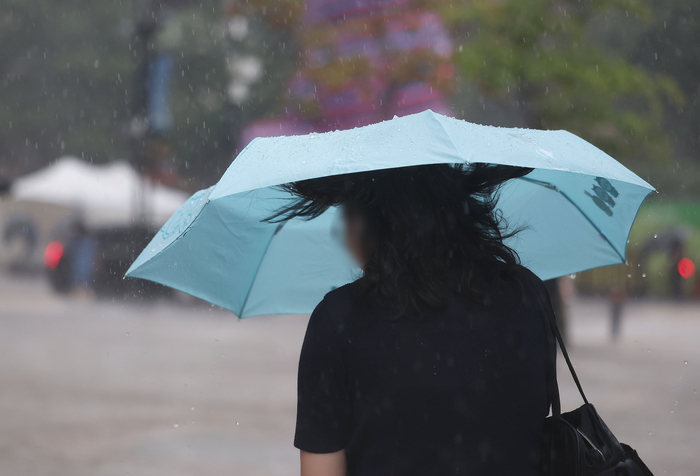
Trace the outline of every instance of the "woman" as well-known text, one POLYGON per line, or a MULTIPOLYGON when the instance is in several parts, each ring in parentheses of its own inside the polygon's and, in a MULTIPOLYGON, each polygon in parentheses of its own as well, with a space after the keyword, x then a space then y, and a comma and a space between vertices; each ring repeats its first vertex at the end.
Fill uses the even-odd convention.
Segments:
POLYGON ((298 401, 295 446, 301 450, 301 476, 361 476, 445 475, 537 476, 542 425, 549 409, 546 394, 546 340, 537 302, 523 275, 530 272, 519 265, 517 254, 503 243, 509 235, 495 207, 498 187, 505 181, 528 174, 532 169, 486 165, 469 166, 428 165, 312 179, 284 186, 298 198, 269 219, 314 218, 331 206, 342 206, 347 246, 364 271, 360 279, 328 293, 311 315, 301 351, 298 378, 298 401))

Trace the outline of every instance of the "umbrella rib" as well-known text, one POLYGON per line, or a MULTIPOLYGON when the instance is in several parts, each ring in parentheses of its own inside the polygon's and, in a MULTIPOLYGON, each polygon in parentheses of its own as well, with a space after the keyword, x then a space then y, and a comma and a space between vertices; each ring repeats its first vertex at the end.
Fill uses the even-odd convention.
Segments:
POLYGON ((469 162, 464 156, 464 155, 461 150, 457 145, 453 138, 444 125, 439 119, 436 114, 436 113, 431 110, 432 116, 438 123, 441 127, 452 143, 454 147, 457 151, 464 162, 465 164, 469 164, 469 162))
POLYGON ((251 281, 251 284, 247 292, 240 310, 239 318, 242 318, 249 297, 259 272, 266 253, 270 246, 272 241, 277 234, 279 232, 286 222, 282 222, 284 223, 280 223, 272 234, 263 252, 262 256, 251 281))
POLYGON ((526 177, 519 177, 519 179, 528 182, 550 189, 560 194, 576 208, 582 216, 584 216, 589 223, 605 240, 620 258, 623 264, 626 260, 624 254, 619 251, 606 235, 595 223, 567 194, 551 183, 526 177))
MULTIPOLYGON (((197 214, 182 232, 170 242, 161 249, 159 250, 157 254, 163 253, 188 233, 194 224, 199 218, 203 212, 205 207, 210 202, 207 198, 205 205, 201 207, 197 214)), ((133 265, 137 262, 141 255, 141 253, 132 263, 125 273, 124 278, 128 277, 133 278, 145 279, 150 280, 149 278, 135 276, 131 274, 133 265)), ((133 270, 135 272, 140 267, 149 261, 155 255, 150 257, 133 270)), ((150 246, 150 242, 146 247, 150 246)), ((151 280, 152 281, 158 283, 157 281, 151 280)), ((162 229, 158 232, 161 233, 162 229)), ((158 284, 164 284, 163 282, 158 284)))

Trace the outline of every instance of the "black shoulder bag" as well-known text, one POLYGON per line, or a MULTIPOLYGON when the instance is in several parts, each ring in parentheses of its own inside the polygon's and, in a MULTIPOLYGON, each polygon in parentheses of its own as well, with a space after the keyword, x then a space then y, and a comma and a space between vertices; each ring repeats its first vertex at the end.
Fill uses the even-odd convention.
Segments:
POLYGON ((553 309, 546 288, 541 283, 531 283, 537 297, 544 321, 548 348, 547 393, 553 414, 546 419, 543 435, 541 459, 541 476, 654 476, 630 446, 619 442, 599 416, 593 405, 588 402, 569 357, 557 326, 553 309), (572 376, 585 404, 572 412, 561 413, 561 408, 556 373, 556 342, 558 342, 572 376))

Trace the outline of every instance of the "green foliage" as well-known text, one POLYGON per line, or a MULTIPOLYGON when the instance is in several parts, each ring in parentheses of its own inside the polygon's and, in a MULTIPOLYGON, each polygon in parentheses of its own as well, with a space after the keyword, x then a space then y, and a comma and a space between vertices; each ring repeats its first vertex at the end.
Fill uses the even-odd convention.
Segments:
MULTIPOLYGON (((458 47, 453 60, 464 77, 477 86, 481 94, 497 102, 515 104, 529 127, 565 128, 596 144, 649 179, 660 170, 669 170, 664 180, 673 185, 678 175, 667 166, 673 144, 681 144, 691 156, 698 139, 697 34, 692 6, 699 2, 647 0, 472 0, 464 2, 437 0, 424 3, 427 8, 438 9, 450 26, 458 47), (622 48, 612 48, 610 39, 617 30, 622 48)), ((71 154, 96 162, 129 157, 129 128, 139 45, 135 41, 133 0, 98 2, 86 0, 4 0, 0 5, 0 173, 12 176, 39 168, 60 155, 71 154)), ((219 0, 198 2, 182 2, 162 19, 152 46, 159 51, 169 51, 177 61, 171 100, 175 127, 159 137, 159 158, 186 177, 197 177, 198 186, 215 180, 231 160, 237 130, 250 120, 278 110, 283 86, 295 69, 298 56, 293 39, 300 2, 284 2, 285 8, 266 9, 267 0, 253 8, 252 3, 226 2, 237 7, 229 15, 244 13, 251 21, 248 38, 235 44, 225 37, 227 17, 219 0), (250 98, 236 106, 227 99, 230 60, 238 55, 253 55, 263 59, 264 77, 251 86, 250 98), (271 19, 269 12, 284 13, 271 19)))
POLYGON ((677 145, 679 153, 699 165, 698 154, 700 132, 700 0, 648 0, 650 7, 654 9, 654 19, 643 33, 630 53, 636 63, 648 70, 667 75, 675 79, 686 95, 687 101, 679 108, 668 108, 665 120, 669 134, 677 145))
MULTIPOLYGON (((11 177, 37 169, 62 155, 71 154, 96 163, 131 157, 130 128, 137 83, 135 76, 142 45, 137 41, 134 7, 136 0, 97 2, 89 0, 6 0, 0 3, 0 173, 11 177)), ((170 100, 174 123, 172 129, 148 136, 145 149, 149 158, 148 165, 159 173, 177 172, 192 183, 188 187, 197 188, 217 180, 233 158, 236 128, 250 119, 264 114, 276 104, 282 82, 287 78, 292 52, 285 43, 290 32, 277 33, 261 21, 253 19, 249 38, 232 48, 226 37, 226 18, 222 13, 220 0, 198 2, 169 2, 177 7, 159 9, 158 28, 149 43, 149 51, 170 54, 176 61, 170 100), (252 54, 263 58, 264 80, 253 86, 250 100, 240 107, 232 105, 226 96, 231 79, 228 60, 235 54, 252 54)))
POLYGON ((161 22, 153 38, 154 50, 161 54, 168 54, 176 60, 171 86, 170 104, 174 123, 172 128, 161 133, 161 137, 151 138, 163 145, 158 151, 149 153, 150 167, 163 167, 166 163, 188 179, 195 179, 194 188, 210 183, 213 177, 219 178, 221 171, 230 161, 229 137, 230 115, 226 98, 226 89, 229 79, 224 55, 223 40, 224 36, 221 26, 218 4, 214 2, 206 2, 202 5, 173 9, 161 22))
POLYGON ((442 11, 460 41, 454 62, 466 77, 477 84, 483 94, 498 98, 503 101, 515 100, 525 114, 528 127, 568 130, 595 144, 622 161, 644 159, 651 162, 662 162, 671 156, 671 147, 660 126, 666 101, 681 104, 685 95, 670 77, 649 72, 633 64, 625 57, 595 45, 586 39, 588 26, 595 17, 608 11, 622 10, 644 22, 652 16, 651 10, 642 3, 634 0, 563 1, 541 0, 513 0, 509 1, 473 0, 458 7, 452 3, 443 7, 442 11))
POLYGON ((41 0, 6 0, 0 4, 0 167, 16 172, 36 168, 63 154, 70 153, 99 162, 118 156, 125 157, 126 153, 120 130, 129 113, 129 89, 132 58, 125 21, 131 14, 128 2, 105 2, 41 0))

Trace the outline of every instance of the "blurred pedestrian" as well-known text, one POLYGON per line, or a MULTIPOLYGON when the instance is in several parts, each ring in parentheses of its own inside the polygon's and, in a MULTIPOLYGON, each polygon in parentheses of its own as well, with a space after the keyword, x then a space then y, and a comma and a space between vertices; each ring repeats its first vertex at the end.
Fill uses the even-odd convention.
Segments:
POLYGON ((616 341, 620 338, 621 327, 623 310, 627 295, 624 285, 619 284, 614 286, 610 294, 610 308, 611 340, 616 341))
MULTIPOLYGON (((301 450, 301 476, 455 474, 487 474, 491 476, 538 476, 541 432, 549 410, 546 391, 546 336, 537 301, 524 275, 535 276, 519 264, 517 254, 503 242, 510 235, 495 210, 497 189, 504 181, 527 174, 530 168, 478 165, 467 168, 444 165, 428 165, 312 179, 285 186, 299 199, 280 211, 276 217, 317 217, 333 204, 342 206, 345 244, 365 272, 360 279, 327 293, 309 320, 299 362, 297 422, 294 444, 301 450)), ((546 285, 536 277, 534 282, 546 293, 546 285)))
POLYGON ((677 300, 681 300, 684 298, 683 285, 683 277, 680 272, 678 264, 685 256, 685 242, 679 238, 672 241, 669 247, 668 253, 669 257, 669 265, 668 272, 671 296, 677 300))
POLYGON ((74 225, 74 234, 70 243, 71 256, 72 260, 73 284, 74 285, 73 294, 79 297, 93 297, 92 285, 94 277, 95 267, 95 261, 97 249, 97 242, 94 237, 90 234, 82 220, 78 220, 74 225))

